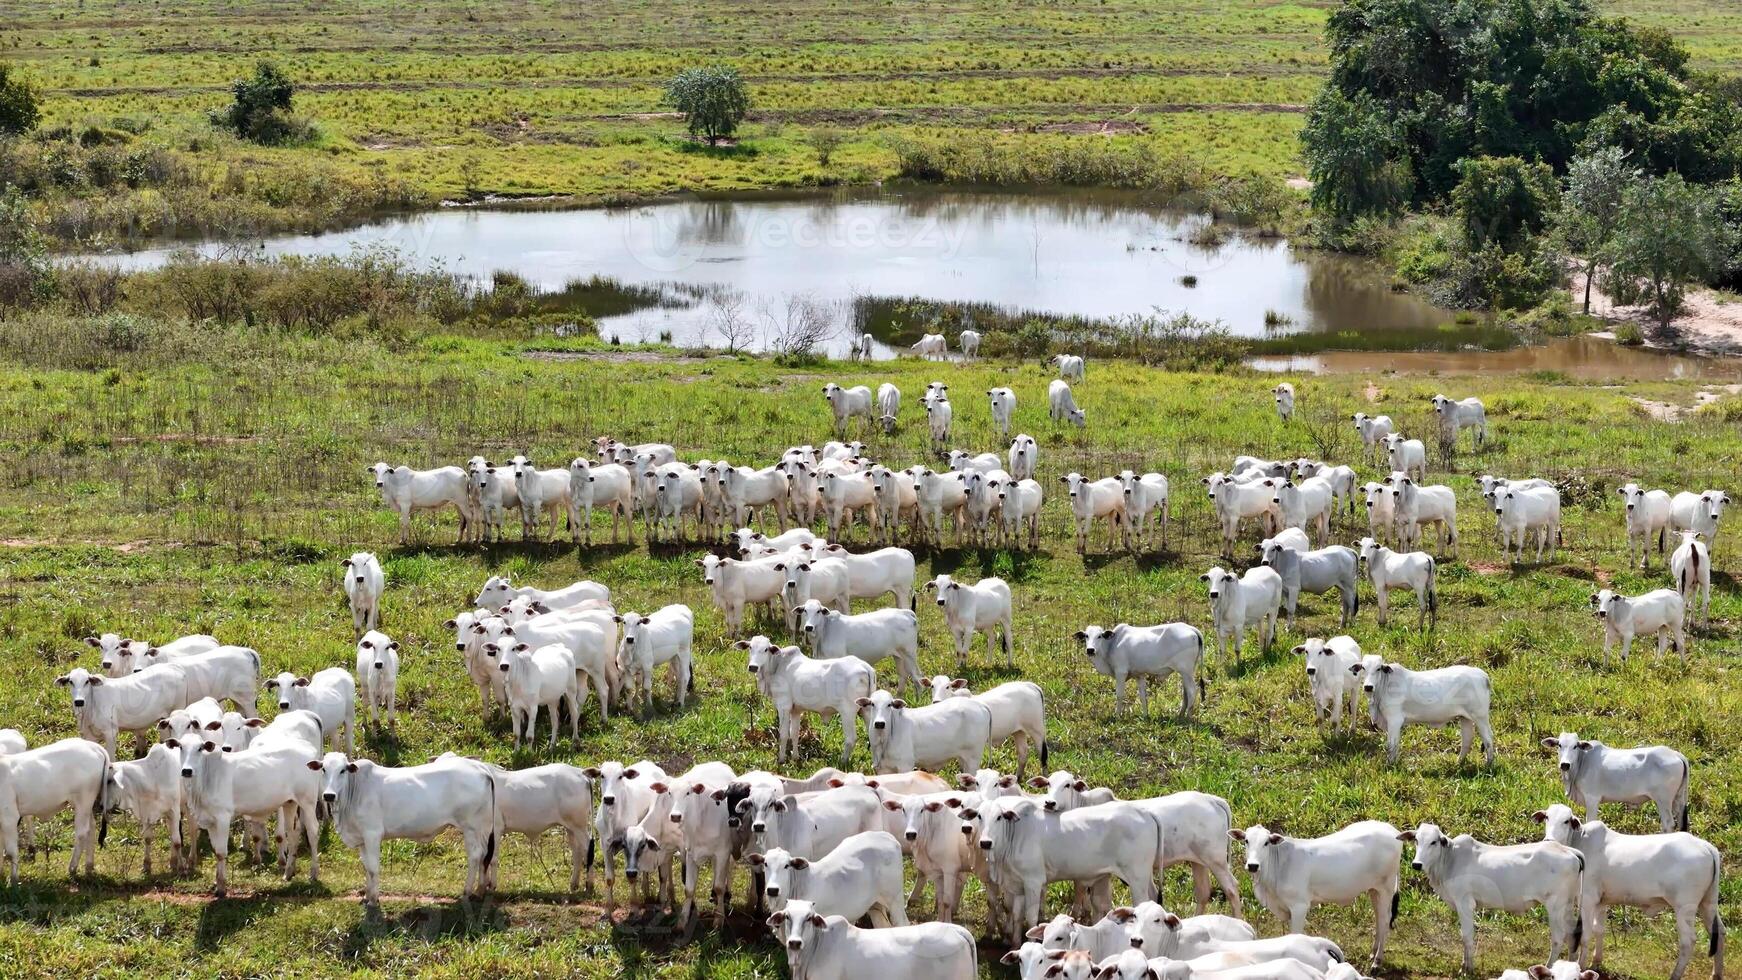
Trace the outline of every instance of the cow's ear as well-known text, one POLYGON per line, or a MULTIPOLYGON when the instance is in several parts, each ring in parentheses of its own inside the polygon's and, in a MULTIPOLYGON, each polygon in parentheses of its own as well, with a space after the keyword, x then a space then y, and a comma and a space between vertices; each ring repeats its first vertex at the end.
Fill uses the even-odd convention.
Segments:
POLYGON ((270 690, 275 689, 280 685, 277 679, 270 679, 265 682, 265 687, 270 690))
POLYGON ((89 646, 95 648, 100 647, 100 641, 98 637, 94 636, 86 636, 83 640, 84 643, 89 646))
POLYGON ((387 649, 391 651, 398 651, 400 647, 399 641, 393 641, 388 644, 387 649))
POLYGON ((176 738, 166 739, 163 743, 166 747, 173 749, 178 749, 181 747, 179 742, 176 738))
POLYGON ((1282 843, 1284 839, 1282 835, 1278 833, 1271 833, 1268 839, 1268 843, 1271 845, 1278 845, 1282 843))
POLYGON ((1358 675, 1364 671, 1364 664, 1357 663, 1350 665, 1349 669, 1352 674, 1358 675))
POLYGON ((1390 663, 1384 663, 1379 668, 1379 672, 1390 674, 1393 670, 1395 665, 1390 663))
POLYGON ((1169 928, 1176 929, 1182 924, 1182 920, 1176 915, 1172 913, 1168 913, 1164 918, 1164 922, 1169 928))
POLYGON ((1230 829, 1227 833, 1228 837, 1233 840, 1242 842, 1246 841, 1246 836, 1244 830, 1234 829, 1230 829))
POLYGON ((827 781, 827 785, 831 788, 839 788, 846 785, 843 780, 836 777, 832 777, 827 781))
POLYGON ((999 960, 1000 963, 1008 966, 1014 966, 1019 964, 1020 958, 1018 951, 1013 951, 1006 952, 999 960))
POLYGON ((305 687, 309 686, 310 682, 308 678, 299 678, 295 681, 293 686, 300 687, 305 687))
POLYGON ((92 686, 102 686, 105 682, 103 677, 99 676, 92 676, 88 679, 88 683, 92 686))
POLYGON ((1552 971, 1548 966, 1541 964, 1530 967, 1527 973, 1532 980, 1551 980, 1552 976, 1552 971))
POLYGON ((323 771, 323 765, 320 760, 309 760, 306 764, 308 769, 312 771, 323 771))
POLYGON ((212 741, 205 741, 201 747, 203 751, 208 753, 216 751, 218 747, 216 743, 212 741))
MULTIPOLYGON (((785 912, 775 912, 766 920, 766 924, 773 928, 777 928, 785 923, 786 917, 785 912)), ((750 856, 754 863, 761 864, 761 855, 758 854, 750 856)))
POLYGON ((739 640, 734 645, 737 649, 744 650, 750 649, 750 643, 745 640, 739 640))
POLYGON ((1578 744, 1578 748, 1583 751, 1591 748, 1592 743, 1582 739, 1578 744))
POLYGON ((959 678, 953 680, 949 686, 954 690, 959 690, 967 687, 969 683, 966 679, 959 678))
POLYGON ((263 728, 267 724, 263 719, 257 718, 250 719, 245 722, 245 727, 252 728, 263 728))
POLYGON ((156 724, 156 728, 167 730, 170 726, 169 720, 166 718, 160 718, 156 724))
POLYGON ((345 767, 346 773, 353 774, 357 772, 358 768, 357 764, 354 762, 349 762, 345 767))
POLYGON ((1079 779, 1073 785, 1073 789, 1079 793, 1084 792, 1088 788, 1086 782, 1079 779))
POLYGON ((1038 788, 1045 788, 1049 786, 1048 780, 1044 777, 1038 775, 1029 779, 1028 783, 1031 787, 1038 788))
POLYGON ((1086 640, 1088 636, 1087 632, 1083 630, 1079 630, 1073 634, 1073 638, 1080 640, 1086 640))
POLYGON ((632 780, 638 778, 639 774, 636 769, 631 768, 623 771, 623 776, 628 779, 632 780))
POLYGON ((66 674, 55 678, 55 683, 60 686, 69 686, 71 682, 69 677, 66 674))
POLYGON ((663 782, 654 782, 648 786, 655 794, 666 794, 669 790, 669 786, 663 782))
POLYGON ((1405 842, 1414 842, 1416 839, 1416 831, 1404 831, 1396 834, 1396 839, 1405 842))
POLYGON ((1549 815, 1543 810, 1537 810, 1532 815, 1532 819, 1539 824, 1546 823, 1549 815))
POLYGON ((348 568, 352 566, 353 563, 351 558, 346 558, 339 563, 344 567, 348 568))
POLYGON ((1199 580, 1204 582, 1208 582, 1210 580, 1210 576, 1207 574, 1203 574, 1199 576, 1199 580))
POLYGON ((1552 749, 1558 748, 1559 744, 1558 740, 1553 738, 1543 737, 1540 741, 1543 748, 1552 749))
POLYGON ((959 809, 963 802, 961 798, 957 797, 950 797, 943 800, 943 805, 951 809, 959 809))
POLYGON ((1044 937, 1045 930, 1044 926, 1037 925, 1033 927, 1025 933, 1025 938, 1029 940, 1038 941, 1044 937))
POLYGON ((718 803, 724 801, 728 796, 728 791, 721 789, 713 792, 710 797, 714 802, 718 803))
POLYGON ((907 708, 906 702, 902 699, 895 699, 890 702, 890 708, 899 710, 907 708))
POLYGON ((795 870, 806 870, 809 866, 809 861, 801 857, 794 857, 789 860, 788 867, 795 870))
MULTIPOLYGON (((891 812, 897 812, 902 810, 902 805, 896 801, 890 800, 884 800, 882 803, 883 808, 891 812)), ((930 809, 930 805, 928 805, 927 809, 930 809)))
POLYGON ((1112 909, 1108 914, 1108 917, 1119 923, 1128 923, 1136 917, 1136 911, 1129 907, 1120 907, 1112 909))
POLYGON ((222 723, 219 721, 210 721, 203 727, 207 731, 217 731, 222 729, 222 723))
POLYGON ((855 703, 858 707, 863 708, 871 707, 872 703, 871 699, 867 697, 860 697, 855 700, 855 703))

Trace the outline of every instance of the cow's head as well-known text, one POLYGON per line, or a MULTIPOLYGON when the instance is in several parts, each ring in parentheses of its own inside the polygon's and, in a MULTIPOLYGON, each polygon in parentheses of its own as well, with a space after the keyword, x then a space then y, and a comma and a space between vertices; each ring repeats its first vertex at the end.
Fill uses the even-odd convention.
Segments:
POLYGON ((1228 831, 1230 839, 1246 844, 1246 867, 1249 873, 1257 875, 1264 866, 1264 858, 1270 850, 1283 844, 1285 839, 1282 835, 1271 831, 1263 825, 1255 825, 1244 830, 1233 829, 1228 831))

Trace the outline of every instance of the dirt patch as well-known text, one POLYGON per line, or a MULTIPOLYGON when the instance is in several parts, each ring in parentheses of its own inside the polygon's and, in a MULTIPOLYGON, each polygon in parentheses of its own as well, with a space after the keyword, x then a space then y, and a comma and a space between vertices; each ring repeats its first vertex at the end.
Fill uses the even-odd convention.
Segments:
POLYGON ((111 441, 116 444, 131 444, 145 442, 168 443, 187 442, 199 445, 229 445, 246 444, 258 442, 260 437, 256 436, 206 436, 189 433, 177 433, 171 432, 142 437, 115 437, 111 441))
POLYGON ((0 538, 0 548, 15 549, 89 547, 108 548, 123 554, 131 554, 146 551, 176 549, 186 547, 186 543, 177 541, 155 541, 139 540, 119 543, 88 540, 56 540, 29 538, 0 538))
POLYGON ((1042 123, 1027 127, 1007 128, 1002 132, 1017 132, 1082 135, 1122 135, 1148 133, 1148 127, 1137 121, 1125 119, 1063 121, 1042 123))
POLYGON ((1742 384, 1705 385, 1695 392, 1692 406, 1631 396, 1629 400, 1642 408, 1649 417, 1657 421, 1681 422, 1690 414, 1719 401, 1728 395, 1734 395, 1742 391, 1742 384))
POLYGON ((1363 390, 1364 396, 1369 403, 1377 403, 1381 398, 1383 393, 1379 386, 1369 380, 1366 384, 1363 390))
MULTIPOLYGON (((1647 346, 1680 349, 1711 355, 1742 355, 1742 302, 1726 302, 1711 290, 1694 290, 1685 297, 1681 312, 1672 322, 1666 334, 1646 307, 1617 304, 1600 289, 1593 288, 1591 302, 1591 315, 1610 320, 1631 322, 1640 326, 1647 340, 1647 346)), ((1568 293, 1575 302, 1583 302, 1583 275, 1573 275, 1568 293)))
POLYGON ((1309 191, 1314 187, 1313 181, 1305 177, 1297 176, 1285 179, 1285 185, 1294 190, 1309 191))
POLYGON ((526 351, 521 356, 540 361, 598 361, 603 362, 692 364, 705 362, 708 358, 647 351, 526 351))
POLYGON ((1478 562, 1466 562, 1467 567, 1478 574, 1486 576, 1492 576, 1506 574, 1508 570, 1507 566, 1498 563, 1478 562))

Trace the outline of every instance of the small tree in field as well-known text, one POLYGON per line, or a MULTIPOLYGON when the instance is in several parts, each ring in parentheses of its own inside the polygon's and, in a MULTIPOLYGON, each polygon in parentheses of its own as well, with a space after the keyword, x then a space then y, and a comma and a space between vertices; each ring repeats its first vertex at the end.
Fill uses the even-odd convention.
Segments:
POLYGON ((34 129, 40 120, 39 95, 35 88, 25 79, 13 73, 13 68, 0 62, 0 137, 21 135, 34 129))
POLYGON ((1638 297, 1648 302, 1661 330, 1667 330, 1680 308, 1688 285, 1720 273, 1730 250, 1731 234, 1722 219, 1717 194, 1708 188, 1686 183, 1678 173, 1636 182, 1624 193, 1618 229, 1609 247, 1607 257, 1612 283, 1611 292, 1623 301, 1638 297))
POLYGON ((721 64, 687 69, 679 73, 667 86, 665 101, 685 117, 690 135, 704 138, 712 145, 733 135, 749 110, 749 97, 745 86, 736 69, 721 64))
POLYGON ((236 80, 232 85, 233 104, 213 113, 213 121, 242 137, 263 144, 274 144, 286 141, 295 131, 296 125, 290 116, 295 89, 295 83, 271 61, 261 61, 252 76, 236 80))

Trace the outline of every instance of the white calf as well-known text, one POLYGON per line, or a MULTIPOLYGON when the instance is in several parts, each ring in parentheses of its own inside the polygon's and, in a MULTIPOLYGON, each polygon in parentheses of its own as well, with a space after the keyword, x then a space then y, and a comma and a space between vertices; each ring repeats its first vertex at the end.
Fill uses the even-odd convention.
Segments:
POLYGON ((1727 493, 1719 490, 1708 490, 1701 493, 1681 492, 1672 497, 1670 528, 1676 531, 1692 530, 1701 533, 1708 542, 1715 542, 1724 509, 1732 502, 1727 493))
POLYGON ((1388 762, 1398 761, 1401 729, 1408 723, 1437 727, 1457 723, 1461 731, 1459 762, 1466 760, 1474 734, 1479 733, 1487 764, 1492 765, 1496 755, 1490 720, 1492 688, 1489 676, 1478 667, 1454 666, 1415 672, 1389 661, 1370 671, 1364 664, 1354 664, 1349 670, 1361 676, 1363 689, 1371 702, 1386 736, 1388 762))
POLYGON ((1389 415, 1370 415, 1358 411, 1352 415, 1354 427, 1360 435, 1364 446, 1364 458, 1372 458, 1376 446, 1382 443, 1395 430, 1395 424, 1389 415))
POLYGON ((1043 693, 1039 685, 1024 681, 1006 682, 980 694, 971 692, 968 680, 940 675, 931 679, 930 685, 934 703, 950 698, 971 697, 988 707, 994 713, 990 744, 1001 744, 1008 740, 1015 739, 1018 763, 1016 777, 1022 778, 1031 748, 1039 746, 1042 768, 1048 766, 1049 752, 1046 736, 1046 719, 1043 693))
POLYGON ((1346 628, 1358 612, 1358 555, 1351 549, 1338 545, 1315 550, 1299 550, 1276 538, 1269 538, 1259 544, 1262 565, 1275 569, 1282 581, 1282 600, 1290 628, 1294 627, 1299 596, 1303 591, 1312 594, 1324 594, 1334 589, 1338 590, 1341 607, 1341 625, 1346 628))
POLYGON ((780 598, 786 582, 786 573, 775 566, 786 560, 781 556, 745 561, 708 555, 696 562, 703 568, 704 582, 709 588, 715 605, 721 609, 728 634, 735 635, 741 631, 746 610, 753 605, 770 603, 780 598))
POLYGON ((1287 422, 1291 420, 1295 411, 1296 393, 1292 384, 1284 382, 1272 388, 1277 413, 1282 421, 1287 422))
POLYGON ((1038 447, 1036 440, 1025 432, 1015 437, 1008 452, 1008 471, 1015 480, 1033 479, 1037 473, 1038 447))
POLYGON ((68 867, 68 876, 77 876, 80 857, 84 858, 86 875, 93 874, 96 845, 94 817, 107 779, 109 756, 102 747, 87 740, 68 738, 41 747, 0 756, 0 850, 9 866, 9 884, 16 889, 19 883, 19 821, 51 816, 70 805, 73 818, 74 845, 68 867))
POLYGON ((830 471, 823 474, 822 501, 828 524, 828 534, 831 539, 841 540, 850 529, 856 517, 861 518, 869 525, 876 502, 875 486, 868 471, 844 473, 830 471))
POLYGON ((925 402, 925 409, 932 449, 936 450, 948 444, 950 440, 953 418, 953 407, 946 397, 938 397, 925 402))
POLYGON ((667 775, 663 769, 651 761, 644 759, 628 768, 613 760, 584 770, 585 775, 598 783, 598 808, 594 816, 594 832, 598 847, 603 850, 606 885, 606 906, 608 910, 614 909, 615 864, 612 855, 623 848, 627 831, 641 822, 653 806, 657 795, 651 786, 665 782, 667 775))
POLYGON ((990 410, 993 421, 1001 436, 1008 438, 1012 419, 1018 401, 1013 390, 1007 387, 998 387, 987 391, 990 403, 990 410))
POLYGON ((571 539, 591 544, 591 515, 595 506, 607 511, 612 517, 612 544, 617 543, 620 522, 627 523, 633 544, 633 477, 629 470, 619 464, 595 464, 584 457, 576 457, 569 466, 571 492, 569 496, 571 539))
POLYGON ((924 977, 928 980, 975 980, 978 976, 977 946, 971 933, 961 926, 938 922, 882 929, 860 929, 841 916, 819 916, 808 902, 792 902, 785 911, 775 913, 766 921, 786 947, 791 974, 811 980, 889 980, 893 978, 924 977))
POLYGON ((1604 623, 1604 660, 1606 664, 1612 644, 1619 639, 1621 646, 1621 660, 1626 661, 1635 635, 1657 636, 1657 658, 1661 659, 1666 647, 1672 645, 1685 662, 1688 656, 1684 627, 1685 604, 1680 594, 1672 589, 1658 589, 1635 597, 1627 597, 1608 589, 1604 589, 1589 598, 1596 616, 1604 623))
POLYGON ((1663 831, 1688 830, 1688 805, 1691 768, 1685 754, 1664 746, 1648 746, 1629 749, 1610 748, 1599 741, 1581 740, 1576 733, 1562 732, 1558 738, 1542 738, 1542 746, 1557 752, 1562 783, 1570 801, 1584 806, 1586 820, 1599 820, 1599 804, 1609 800, 1637 807, 1649 800, 1655 804, 1663 831))
POLYGON ((1110 630, 1094 625, 1088 626, 1073 635, 1083 643, 1094 668, 1098 673, 1112 678, 1115 684, 1115 714, 1126 710, 1125 685, 1128 678, 1136 678, 1141 711, 1147 715, 1150 682, 1159 684, 1171 674, 1178 675, 1182 686, 1181 718, 1188 716, 1196 705, 1199 692, 1195 680, 1204 655, 1203 633, 1196 627, 1181 622, 1153 626, 1133 626, 1120 623, 1110 630))
POLYGON ((120 732, 134 732, 143 744, 146 732, 177 709, 205 697, 233 701, 246 717, 254 717, 258 685, 259 656, 254 650, 238 647, 221 647, 217 650, 110 681, 78 667, 55 680, 58 685, 68 687, 80 736, 102 744, 112 758, 120 732))
POLYGON ((1131 470, 1123 470, 1118 477, 1124 498, 1125 522, 1129 530, 1134 532, 1138 545, 1146 545, 1147 524, 1150 514, 1159 513, 1162 545, 1167 545, 1169 510, 1169 485, 1166 477, 1159 473, 1145 473, 1140 476, 1131 470))
POLYGON ((498 669, 503 674, 504 688, 509 709, 514 748, 518 750, 522 744, 531 745, 540 708, 547 710, 550 718, 549 748, 555 747, 560 727, 560 709, 566 701, 572 724, 571 738, 578 740, 580 697, 573 653, 561 643, 546 644, 535 649, 524 642, 497 653, 498 669))
POLYGON ((1039 923, 1046 884, 1056 881, 1070 881, 1088 885, 1114 875, 1126 884, 1134 902, 1154 900, 1154 876, 1161 866, 1162 831, 1153 817, 1130 804, 1115 802, 1063 812, 1048 811, 1037 801, 1016 796, 985 801, 980 808, 961 811, 965 819, 977 818, 980 826, 978 845, 988 856, 990 876, 1004 899, 1010 914, 1005 925, 1010 936, 1020 936, 1039 923))
POLYGON ((100 665, 106 676, 113 678, 124 677, 152 664, 169 662, 215 649, 221 645, 216 638, 203 634, 188 635, 160 645, 154 645, 144 641, 123 638, 113 633, 105 633, 100 636, 86 636, 84 642, 99 651, 101 656, 100 665))
POLYGON ((643 697, 643 719, 651 716, 654 698, 654 674, 657 666, 670 664, 676 697, 680 709, 685 705, 688 692, 693 689, 693 650, 694 614, 687 605, 671 604, 645 616, 628 611, 614 618, 623 627, 623 634, 618 655, 618 665, 626 691, 633 692, 639 687, 643 697))
POLYGON ((1376 599, 1378 625, 1386 626, 1389 616, 1389 592, 1394 589, 1407 588, 1415 591, 1418 607, 1418 630, 1430 620, 1437 628, 1437 599, 1436 562, 1431 555, 1421 552, 1396 552, 1376 542, 1369 536, 1358 543, 1358 554, 1361 561, 1367 564, 1376 599))
POLYGON ((378 715, 384 714, 387 726, 396 728, 396 696, 399 667, 399 643, 376 631, 370 631, 357 643, 356 682, 368 711, 370 726, 378 725, 378 715))
POLYGON ((1383 442, 1386 447, 1390 471, 1411 474, 1420 479, 1426 479, 1426 464, 1425 445, 1419 440, 1406 438, 1400 434, 1394 433, 1385 437, 1383 442))
POLYGON ((832 382, 825 385, 822 390, 825 399, 829 402, 837 433, 845 433, 848 420, 855 416, 861 416, 869 420, 874 418, 874 409, 871 389, 863 385, 846 389, 832 382))
POLYGON ((1060 354, 1051 358, 1048 362, 1057 366, 1059 378, 1065 380, 1083 381, 1086 375, 1084 358, 1076 355, 1060 354))
POLYGON ((1624 517, 1628 540, 1630 564, 1637 546, 1641 568, 1647 568, 1652 539, 1656 537, 1657 549, 1660 553, 1665 550, 1665 539, 1673 517, 1672 499, 1665 490, 1646 490, 1631 482, 1616 490, 1624 499, 1624 517))
POLYGON ((813 599, 806 602, 800 609, 801 629, 819 660, 851 658, 873 667, 886 659, 893 659, 898 679, 905 695, 909 684, 924 686, 917 660, 919 639, 917 614, 912 610, 895 608, 881 609, 857 615, 840 613, 813 599))
POLYGON ((143 850, 143 872, 148 878, 152 873, 151 844, 158 823, 165 825, 172 860, 182 847, 181 827, 180 756, 177 750, 166 744, 153 745, 142 760, 114 763, 109 768, 100 804, 101 816, 98 843, 103 844, 110 815, 125 809, 138 821, 143 850))
MULTIPOLYGON (((496 803, 503 832, 520 833, 533 843, 550 829, 560 829, 569 844, 571 864, 570 892, 576 891, 580 886, 582 868, 593 842, 591 825, 593 798, 591 781, 582 770, 570 765, 557 763, 513 771, 492 767, 492 776, 495 781, 496 803)), ((587 885, 591 889, 591 869, 589 864, 587 885)))
POLYGON ((987 578, 971 585, 956 581, 950 575, 939 575, 925 585, 926 591, 936 591, 938 605, 942 607, 957 653, 959 670, 965 671, 969 651, 975 633, 985 633, 988 655, 992 655, 994 634, 1001 634, 1006 663, 1013 666, 1013 612, 1011 590, 1001 578, 987 578))
POLYGON ((1059 479, 1067 487, 1070 507, 1075 525, 1078 553, 1086 553, 1090 531, 1096 518, 1108 521, 1108 548, 1112 547, 1114 529, 1119 529, 1127 538, 1124 489, 1118 478, 1110 477, 1092 481, 1074 471, 1059 479))
POLYGON ((1001 533, 1004 543, 1020 545, 1026 528, 1027 547, 1033 549, 1038 547, 1040 528, 1040 514, 1044 499, 1044 489, 1040 483, 1032 479, 1022 479, 996 484, 1001 533))
POLYGON ((882 830, 885 825, 879 791, 872 787, 847 785, 805 795, 753 793, 740 807, 750 823, 750 832, 764 850, 778 846, 792 854, 813 860, 823 857, 853 834, 882 830))
POLYGON ((459 541, 466 541, 474 512, 468 495, 467 471, 455 466, 445 466, 430 470, 415 470, 405 466, 393 467, 378 461, 368 468, 387 506, 398 514, 400 519, 400 544, 408 544, 411 536, 410 519, 415 512, 440 509, 451 506, 458 512, 460 526, 459 541))
POLYGON ((1067 421, 1082 429, 1086 424, 1086 416, 1084 411, 1076 405, 1069 383, 1061 379, 1056 379, 1049 383, 1048 394, 1049 417, 1055 422, 1067 421))
POLYGON ((1222 531, 1222 554, 1231 558, 1241 521, 1258 518, 1266 533, 1272 533, 1281 526, 1281 516, 1274 501, 1275 494, 1264 478, 1248 480, 1218 472, 1200 481, 1206 486, 1222 531))
POLYGON ((1487 439, 1488 431, 1484 405, 1480 400, 1473 397, 1455 401, 1448 397, 1436 393, 1431 400, 1435 412, 1439 419, 1441 438, 1448 445, 1454 441, 1461 430, 1467 428, 1473 429, 1475 444, 1479 447, 1487 439))
POLYGON ((790 753, 796 753, 800 714, 811 711, 825 720, 835 714, 842 728, 842 766, 849 765, 856 742, 859 699, 869 698, 876 689, 876 672, 870 664, 853 657, 819 660, 805 657, 798 647, 777 647, 760 635, 737 645, 748 652, 748 670, 756 675, 758 687, 766 691, 774 703, 777 717, 777 761, 785 763, 790 753))
POLYGON ((896 427, 901 397, 900 389, 893 384, 885 382, 879 385, 875 398, 875 410, 876 416, 886 435, 893 434, 896 427))
MULTIPOLYGON (((226 894, 230 829, 235 818, 260 820, 277 813, 279 823, 279 864, 286 881, 293 876, 298 845, 291 828, 301 826, 309 850, 311 883, 318 882, 320 824, 316 813, 322 780, 311 770, 319 765, 318 748, 298 739, 288 739, 262 734, 247 750, 231 752, 214 742, 190 737, 163 743, 179 751, 184 794, 190 802, 195 825, 206 833, 216 860, 215 893, 220 898, 226 894)), ((308 716, 299 710, 279 716, 293 719, 308 716)), ((184 833, 185 844, 192 847, 194 838, 184 833)))
POLYGON ((343 568, 342 584, 352 612, 355 637, 360 638, 365 631, 378 628, 380 623, 380 608, 385 586, 384 572, 378 559, 372 553, 358 552, 340 562, 343 568))
POLYGON ((1258 901, 1280 919, 1287 919, 1291 933, 1303 933, 1309 906, 1319 903, 1351 905, 1363 895, 1370 896, 1376 920, 1372 966, 1380 964, 1388 935, 1398 911, 1399 865, 1403 849, 1398 830, 1387 822, 1370 820, 1361 821, 1321 838, 1290 838, 1259 825, 1244 830, 1229 830, 1229 837, 1247 844, 1246 863, 1258 901))
POLYGON ((1393 497, 1389 487, 1379 482, 1367 482, 1358 489, 1364 498, 1368 519, 1370 535, 1376 541, 1396 543, 1394 539, 1396 527, 1393 497))
POLYGON ((964 524, 962 517, 967 501, 967 486, 952 473, 939 473, 923 466, 916 466, 904 471, 914 478, 922 540, 928 540, 935 544, 942 545, 944 520, 947 515, 955 526, 959 544, 964 524))
POLYGON ((519 598, 529 599, 537 604, 536 611, 542 613, 560 609, 577 608, 590 601, 609 601, 611 597, 610 588, 590 580, 581 580, 559 589, 547 590, 529 586, 514 586, 507 575, 498 575, 489 577, 472 604, 495 611, 519 598))
POLYGON ((824 856, 815 860, 794 856, 779 848, 748 857, 751 864, 763 869, 769 907, 777 913, 791 902, 811 903, 819 914, 842 917, 849 922, 868 916, 877 928, 907 926, 902 846, 898 840, 881 830, 853 834, 824 856))
POLYGON ((1236 662, 1240 657, 1243 633, 1249 628, 1257 628, 1261 648, 1267 650, 1274 638, 1283 596, 1282 580, 1276 570, 1265 566, 1250 568, 1241 577, 1216 565, 1199 578, 1207 583, 1219 659, 1225 657, 1225 644, 1231 639, 1236 662))
POLYGON ((874 771, 880 774, 904 772, 920 768, 933 770, 954 759, 963 773, 978 769, 994 733, 994 714, 990 707, 974 698, 952 698, 931 705, 911 707, 886 691, 879 690, 855 702, 866 718, 874 771))
POLYGON ((853 599, 876 598, 889 593, 898 608, 913 608, 916 561, 911 551, 897 547, 889 547, 866 553, 855 554, 836 544, 828 544, 822 551, 822 557, 839 560, 845 564, 849 581, 849 596, 853 599))
POLYGON ((787 577, 781 592, 787 612, 789 626, 796 636, 800 626, 796 617, 806 602, 814 598, 821 603, 842 612, 851 612, 851 578, 845 562, 837 558, 798 559, 786 557, 775 563, 774 567, 787 577))
POLYGON ((965 329, 959 332, 958 341, 962 355, 965 360, 976 359, 983 335, 976 331, 965 329))
MULTIPOLYGON (((525 456, 515 456, 512 462, 517 491, 522 505, 523 539, 532 541, 539 536, 538 525, 541 513, 550 522, 550 536, 554 537, 557 518, 571 515, 573 508, 571 471, 567 468, 537 469, 525 456)), ((571 524, 571 538, 575 530, 571 524)))
POLYGON ((1680 532, 1682 540, 1670 557, 1670 571, 1676 590, 1684 599, 1684 608, 1689 606, 1698 598, 1700 602, 1699 619, 1702 625, 1709 623, 1709 610, 1711 587, 1711 565, 1710 552, 1706 543, 1700 540, 1701 532, 1692 530, 1684 530, 1680 532))
POLYGON ((324 669, 310 676, 299 676, 293 673, 282 673, 267 681, 264 686, 276 692, 279 711, 306 710, 320 719, 321 730, 336 752, 339 747, 339 735, 344 732, 347 754, 355 752, 355 719, 356 683, 350 672, 338 667, 324 669))
POLYGON ((1517 545, 1517 561, 1522 563, 1525 545, 1533 532, 1537 538, 1536 562, 1542 562, 1545 546, 1551 557, 1560 542, 1560 492, 1552 487, 1529 489, 1519 489, 1508 486, 1496 489, 1495 511, 1500 531, 1503 555, 1510 556, 1513 542, 1517 545))
POLYGON ((1467 833, 1449 839, 1435 823, 1422 823, 1418 829, 1401 833, 1399 838, 1416 846, 1412 867, 1424 872, 1433 891, 1457 912, 1463 944, 1463 972, 1475 973, 1475 915, 1478 909, 1491 908, 1522 915, 1535 905, 1543 905, 1549 921, 1550 945, 1547 961, 1557 960, 1564 945, 1569 954, 1576 954, 1581 930, 1578 909, 1580 883, 1585 861, 1575 850, 1550 841, 1506 846, 1485 845, 1467 833))
POLYGON ((1273 479, 1269 481, 1273 486, 1272 502, 1281 514, 1281 522, 1284 527, 1305 528, 1315 525, 1320 539, 1328 537, 1330 520, 1335 501, 1334 489, 1329 481, 1321 478, 1312 477, 1301 480, 1273 479))
POLYGON ((1349 714, 1349 732, 1354 730, 1356 695, 1361 686, 1353 668, 1362 664, 1362 652, 1358 643, 1346 634, 1327 639, 1310 638, 1292 649, 1295 654, 1303 657, 1315 708, 1315 721, 1320 724, 1328 719, 1333 733, 1341 726, 1345 703, 1349 714))
POLYGON ((1420 542, 1422 525, 1435 524, 1441 533, 1441 549, 1448 549, 1455 557, 1458 544, 1456 525, 1456 496, 1450 488, 1442 485, 1422 485, 1403 472, 1394 472, 1384 480, 1391 490, 1393 501, 1393 512, 1400 547, 1413 548, 1420 542))

